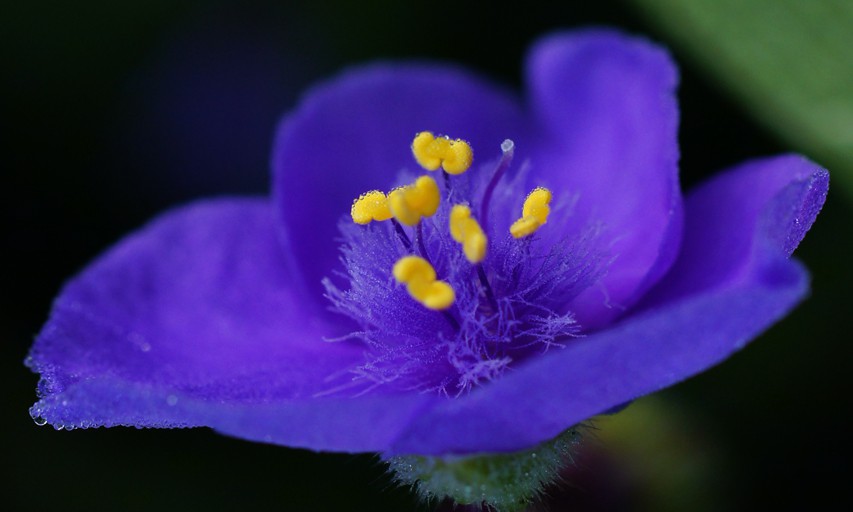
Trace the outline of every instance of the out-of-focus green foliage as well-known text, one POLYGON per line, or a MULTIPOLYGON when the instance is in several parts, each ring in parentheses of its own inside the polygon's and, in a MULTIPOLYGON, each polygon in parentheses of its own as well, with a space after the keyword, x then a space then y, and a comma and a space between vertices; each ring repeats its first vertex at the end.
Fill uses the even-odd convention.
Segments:
POLYGON ((595 436, 601 441, 598 447, 604 455, 611 457, 624 478, 634 486, 634 506, 636 510, 661 512, 687 510, 698 512, 724 509, 720 499, 728 484, 730 457, 715 441, 706 424, 701 423, 701 413, 695 409, 659 394, 640 398, 618 414, 597 417, 594 422, 600 429, 595 436))
POLYGON ((695 57, 698 63, 730 89, 748 110, 795 149, 804 153, 830 169, 836 184, 840 183, 853 200, 853 1, 842 0, 632 0, 638 7, 671 38, 674 45, 695 57))

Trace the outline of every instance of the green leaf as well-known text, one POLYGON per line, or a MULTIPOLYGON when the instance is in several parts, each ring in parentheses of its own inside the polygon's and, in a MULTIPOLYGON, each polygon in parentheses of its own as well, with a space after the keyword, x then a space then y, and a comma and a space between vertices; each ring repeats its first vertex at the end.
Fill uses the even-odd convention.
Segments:
POLYGON ((792 148, 825 165, 853 200, 853 3, 849 0, 633 0, 634 4, 668 35, 674 43, 694 57, 698 63, 723 83, 759 121, 786 141, 792 148))

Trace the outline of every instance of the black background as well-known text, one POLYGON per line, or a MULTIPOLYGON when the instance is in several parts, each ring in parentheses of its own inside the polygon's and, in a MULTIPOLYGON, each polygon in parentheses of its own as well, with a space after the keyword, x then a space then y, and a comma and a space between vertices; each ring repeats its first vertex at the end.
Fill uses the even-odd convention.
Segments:
MULTIPOLYGON (((541 4, 509 9, 475 6, 471 3, 410 5, 406 2, 259 2, 134 0, 73 2, 54 1, 3 4, 0 16, 0 147, 0 206, 3 212, 0 324, 3 395, 3 500, 11 510, 410 510, 419 506, 406 490, 392 488, 376 460, 366 455, 319 454, 227 438, 204 429, 173 431, 122 429, 61 432, 35 426, 26 411, 35 398, 36 377, 21 364, 61 284, 107 247, 158 212, 191 199, 219 194, 266 194, 269 146, 276 120, 296 103, 300 89, 350 64, 385 58, 425 58, 457 61, 519 88, 523 55, 530 42, 547 31, 593 24, 613 26, 671 44, 630 6, 619 2, 541 4)), ((726 510, 772 509, 849 500, 841 485, 849 480, 848 422, 851 348, 847 340, 851 305, 851 208, 845 197, 832 192, 823 213, 797 254, 813 271, 813 297, 767 334, 719 367, 661 394, 662 399, 701 426, 704 443, 725 460, 725 473, 714 478, 715 500, 726 510)), ((711 173, 747 158, 794 150, 760 127, 685 55, 673 47, 682 72, 681 111, 682 180, 685 188, 711 173)), ((565 492, 582 495, 577 510, 606 509, 591 487, 573 486, 565 492)), ((655 505, 627 490, 627 502, 638 508, 660 508, 655 505)), ((673 492, 701 495, 696 483, 673 492)))

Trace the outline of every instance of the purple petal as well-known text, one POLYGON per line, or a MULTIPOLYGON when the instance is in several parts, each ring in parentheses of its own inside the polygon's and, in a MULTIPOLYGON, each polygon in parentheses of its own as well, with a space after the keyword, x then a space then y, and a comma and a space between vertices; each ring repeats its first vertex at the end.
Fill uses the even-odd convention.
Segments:
MULTIPOLYGON (((619 315, 666 272, 677 253, 682 227, 681 199, 678 181, 677 108, 674 92, 677 82, 677 72, 666 51, 645 41, 605 30, 548 37, 535 46, 529 59, 528 76, 534 110, 543 131, 538 141, 540 154, 533 162, 537 178, 553 188, 557 196, 578 196, 574 220, 576 229, 583 229, 589 223, 601 223, 604 230, 601 242, 615 258, 600 286, 581 294, 571 305, 581 324, 588 328, 600 327, 619 315)), ((572 233, 559 232, 552 237, 563 237, 572 233)))
POLYGON ((585 337, 561 351, 544 356, 459 401, 444 403, 422 416, 392 446, 393 452, 436 453, 515 450, 552 437, 569 426, 645 394, 667 387, 722 361, 791 310, 808 292, 808 273, 798 262, 787 259, 815 218, 826 196, 828 173, 800 157, 783 157, 752 162, 714 179, 691 194, 687 200, 684 249, 672 271, 654 292, 655 300, 644 304, 644 310, 610 329, 585 337))
POLYGON ((360 350, 350 345, 324 343, 321 338, 323 327, 305 313, 299 296, 293 293, 285 256, 279 248, 271 205, 267 200, 233 199, 199 203, 165 214, 109 251, 66 286, 56 301, 49 320, 34 345, 28 365, 42 374, 39 402, 32 411, 56 426, 133 424, 147 426, 204 425, 204 416, 193 416, 189 410, 179 414, 174 406, 177 399, 213 404, 256 402, 274 399, 308 397, 332 386, 325 379, 360 360, 360 350))
POLYGON ((592 335, 565 349, 541 358, 463 400, 444 404, 423 415, 394 445, 391 451, 406 453, 460 453, 476 451, 505 451, 521 449, 553 437, 568 427, 625 402, 673 384, 720 362, 789 311, 807 293, 807 274, 796 262, 777 260, 751 269, 751 280, 739 286, 695 296, 632 319, 615 328, 592 335))
POLYGON ((643 301, 642 308, 665 302, 706 289, 729 286, 744 277, 745 269, 756 256, 755 252, 776 252, 789 256, 812 225, 825 200, 828 188, 828 173, 813 163, 797 155, 789 155, 752 161, 720 174, 690 193, 688 197, 688 212, 681 252, 669 274, 643 301))
POLYGON ((347 73, 335 81, 316 88, 303 100, 300 108, 283 122, 278 133, 273 163, 275 200, 294 257, 293 262, 300 270, 308 296, 319 298, 322 293, 321 279, 330 274, 339 257, 337 222, 349 212, 352 201, 362 193, 374 189, 386 191, 397 184, 401 169, 419 170, 411 154, 410 145, 416 132, 428 130, 467 140, 475 147, 475 162, 487 162, 500 156, 500 143, 507 138, 520 139, 525 131, 522 117, 513 96, 459 69, 438 66, 376 65, 347 73))
MULTIPOLYGON (((340 345, 317 343, 316 332, 298 322, 298 311, 274 237, 270 234, 272 221, 265 203, 244 201, 195 206, 164 218, 119 246, 70 285, 57 302, 56 311, 33 349, 33 365, 45 375, 44 397, 33 409, 55 425, 205 425, 238 437, 322 450, 439 454, 519 449, 551 437, 566 427, 639 396, 671 384, 718 362, 787 312, 808 291, 805 271, 781 253, 789 244, 763 244, 766 250, 752 251, 739 279, 648 311, 612 329, 582 339, 567 348, 536 359, 499 380, 455 401, 424 394, 377 394, 352 397, 316 397, 329 384, 325 377, 357 360, 359 355, 340 345), (186 322, 203 335, 194 339, 183 336, 186 322)), ((785 187, 757 208, 763 221, 752 224, 752 240, 792 240, 802 235, 799 227, 779 212, 817 209, 811 195, 788 194, 785 187)))

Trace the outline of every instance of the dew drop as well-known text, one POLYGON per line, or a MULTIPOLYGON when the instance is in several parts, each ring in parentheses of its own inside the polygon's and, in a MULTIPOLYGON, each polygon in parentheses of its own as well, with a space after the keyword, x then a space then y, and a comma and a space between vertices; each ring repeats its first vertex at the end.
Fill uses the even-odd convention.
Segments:
POLYGON ((178 397, 174 395, 169 395, 166 399, 167 404, 170 406, 175 406, 178 402, 178 397))
POLYGON ((41 416, 37 415, 32 417, 32 418, 34 422, 37 426, 45 426, 47 423, 47 419, 41 416))

